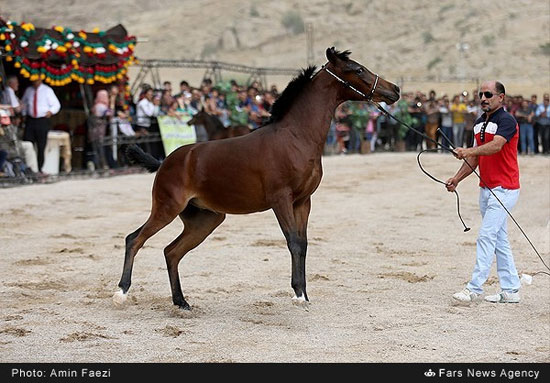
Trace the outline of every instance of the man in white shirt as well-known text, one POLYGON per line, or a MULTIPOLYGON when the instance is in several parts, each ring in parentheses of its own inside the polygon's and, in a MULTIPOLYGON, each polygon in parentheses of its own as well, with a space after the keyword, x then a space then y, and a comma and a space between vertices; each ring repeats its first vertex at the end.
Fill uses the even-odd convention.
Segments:
POLYGON ((22 99, 23 106, 23 114, 26 115, 26 120, 24 136, 24 140, 33 142, 37 147, 38 168, 40 171, 44 163, 44 153, 50 128, 50 117, 59 112, 61 105, 52 88, 42 83, 41 79, 32 82, 32 85, 26 89, 22 99))
POLYGON ((0 104, 8 105, 12 110, 11 116, 13 117, 21 112, 21 105, 17 97, 15 92, 18 90, 19 86, 18 78, 12 75, 8 77, 6 81, 7 85, 5 89, 2 93, 2 98, 1 96, 0 104))

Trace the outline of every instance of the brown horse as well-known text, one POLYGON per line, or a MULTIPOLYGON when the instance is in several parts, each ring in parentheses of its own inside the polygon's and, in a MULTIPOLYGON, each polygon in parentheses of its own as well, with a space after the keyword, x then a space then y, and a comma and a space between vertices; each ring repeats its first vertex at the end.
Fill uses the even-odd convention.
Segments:
POLYGON ((295 293, 294 302, 305 306, 309 301, 306 291, 305 264, 307 245, 307 227, 311 204, 311 195, 317 189, 322 177, 321 159, 331 120, 337 106, 347 100, 396 102, 399 98, 399 87, 379 77, 360 64, 348 58, 350 51, 339 52, 330 47, 326 52, 328 63, 315 74, 315 66, 303 70, 302 74, 293 79, 273 106, 271 118, 266 125, 244 136, 183 146, 173 152, 161 163, 134 147, 128 153, 129 157, 149 170, 157 172, 152 191, 152 206, 149 218, 143 225, 126 237, 126 249, 122 277, 114 297, 115 303, 122 303, 127 297, 135 255, 148 239, 179 216, 184 226, 183 232, 164 249, 171 288, 173 303, 183 309, 191 309, 181 291, 178 264, 186 253, 197 246, 224 221, 226 214, 246 214, 273 209, 286 240, 291 256, 291 285, 295 293))
POLYGON ((225 127, 217 117, 206 112, 203 107, 203 109, 193 116, 187 123, 189 125, 203 125, 208 135, 208 140, 215 140, 241 136, 250 133, 249 126, 241 125, 225 127))

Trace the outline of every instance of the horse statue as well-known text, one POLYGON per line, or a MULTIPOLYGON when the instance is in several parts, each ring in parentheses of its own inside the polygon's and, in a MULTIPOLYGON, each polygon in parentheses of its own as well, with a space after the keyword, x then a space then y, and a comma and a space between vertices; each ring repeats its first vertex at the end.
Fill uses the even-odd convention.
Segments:
POLYGON ((309 67, 291 81, 272 107, 270 119, 263 127, 243 136, 222 140, 202 142, 183 146, 174 151, 161 163, 134 145, 126 152, 130 160, 157 174, 152 189, 152 207, 149 217, 143 225, 127 236, 123 270, 118 290, 112 298, 120 305, 127 298, 135 255, 148 239, 178 217, 183 221, 183 232, 164 249, 173 303, 181 309, 191 309, 181 290, 178 264, 187 252, 201 244, 224 220, 227 214, 247 214, 272 209, 284 234, 291 257, 291 286, 294 291, 293 303, 305 306, 309 303, 306 287, 305 266, 307 246, 307 228, 311 205, 311 195, 319 186, 322 176, 322 155, 330 124, 336 107, 346 100, 394 103, 400 98, 400 87, 383 79, 349 57, 350 51, 338 52, 333 47, 326 50, 327 63, 317 72, 314 66, 309 67))
POLYGON ((189 125, 202 125, 204 126, 208 136, 208 140, 216 140, 240 136, 250 133, 250 128, 245 125, 240 125, 225 127, 217 116, 208 113, 202 108, 199 112, 192 117, 187 123, 189 125))

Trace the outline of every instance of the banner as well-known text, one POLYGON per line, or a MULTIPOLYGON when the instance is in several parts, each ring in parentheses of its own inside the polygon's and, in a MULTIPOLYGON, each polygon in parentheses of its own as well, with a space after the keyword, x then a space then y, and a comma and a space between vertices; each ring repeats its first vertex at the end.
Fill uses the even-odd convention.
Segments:
POLYGON ((180 118, 168 116, 161 116, 157 117, 162 140, 166 156, 167 156, 173 151, 181 146, 194 143, 196 142, 196 134, 194 126, 187 125, 187 121, 189 121, 192 117, 184 113, 180 118))

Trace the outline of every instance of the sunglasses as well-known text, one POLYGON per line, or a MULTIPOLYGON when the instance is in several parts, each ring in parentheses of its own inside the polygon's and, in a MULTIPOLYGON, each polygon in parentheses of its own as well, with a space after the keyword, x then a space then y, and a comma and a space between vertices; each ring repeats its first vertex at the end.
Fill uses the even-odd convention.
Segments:
POLYGON ((481 99, 484 95, 486 99, 488 99, 492 98, 495 94, 493 94, 493 93, 489 91, 484 91, 486 92, 479 92, 478 95, 480 99, 481 99))

